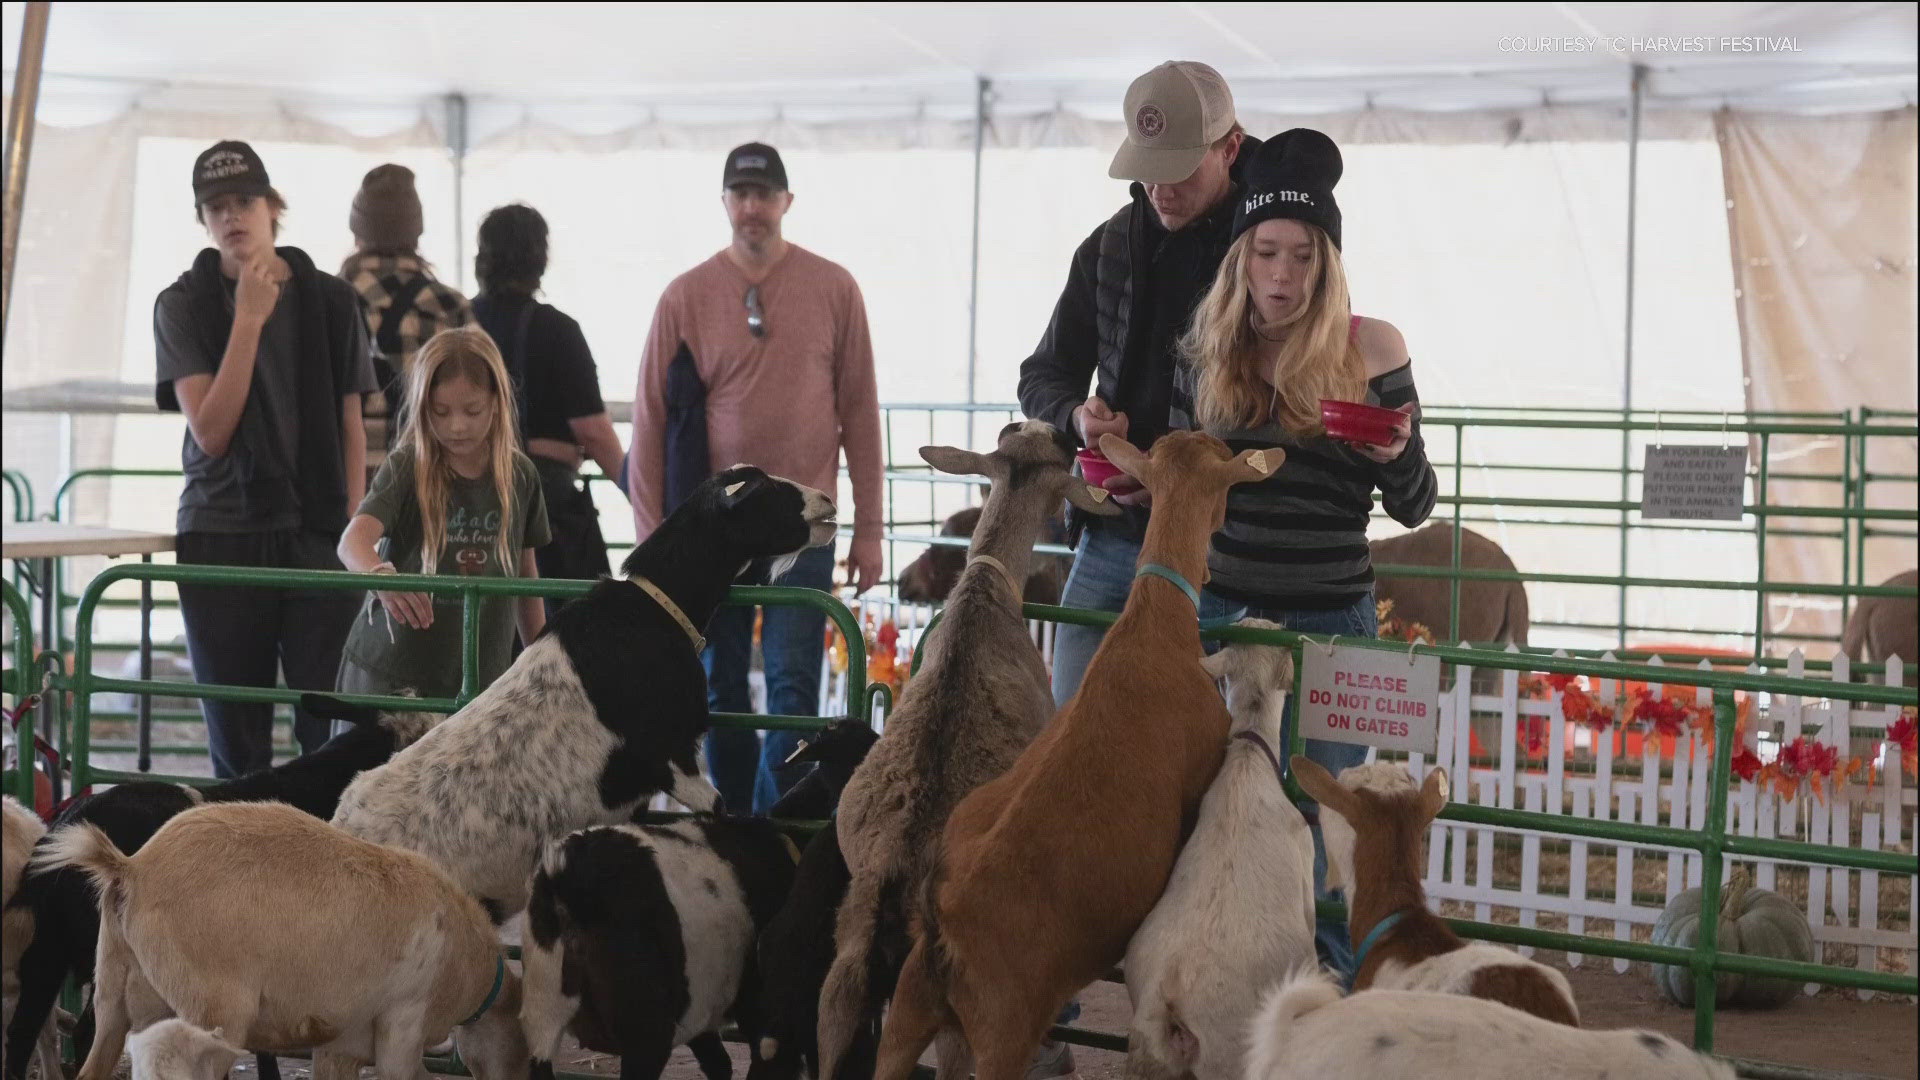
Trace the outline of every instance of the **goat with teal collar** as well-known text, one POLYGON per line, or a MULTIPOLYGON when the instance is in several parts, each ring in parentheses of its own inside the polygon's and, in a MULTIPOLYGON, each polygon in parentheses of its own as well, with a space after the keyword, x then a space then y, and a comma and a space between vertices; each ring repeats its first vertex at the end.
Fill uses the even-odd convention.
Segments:
POLYGON ((1431 769, 1417 788, 1403 764, 1383 762, 1347 768, 1337 780, 1323 767, 1302 755, 1295 755, 1290 764, 1300 787, 1320 803, 1328 889, 1346 887, 1349 899, 1349 927, 1352 938, 1359 943, 1351 989, 1431 991, 1495 1001, 1549 1021, 1579 1027, 1579 1015, 1569 982, 1562 973, 1507 949, 1483 943, 1467 944, 1427 907, 1421 879, 1421 841, 1448 800, 1448 776, 1442 768, 1431 769))

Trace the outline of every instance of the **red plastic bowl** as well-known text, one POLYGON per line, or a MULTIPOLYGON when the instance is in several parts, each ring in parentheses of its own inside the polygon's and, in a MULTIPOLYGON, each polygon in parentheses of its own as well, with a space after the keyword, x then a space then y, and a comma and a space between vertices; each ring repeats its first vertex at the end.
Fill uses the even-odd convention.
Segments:
POLYGON ((1329 437, 1344 441, 1382 446, 1390 445, 1394 439, 1396 427, 1405 417, 1397 411, 1351 402, 1322 399, 1320 403, 1321 417, 1329 437))
POLYGON ((1104 487, 1106 480, 1122 474, 1122 470, 1097 449, 1082 449, 1076 456, 1084 481, 1094 487, 1104 487))

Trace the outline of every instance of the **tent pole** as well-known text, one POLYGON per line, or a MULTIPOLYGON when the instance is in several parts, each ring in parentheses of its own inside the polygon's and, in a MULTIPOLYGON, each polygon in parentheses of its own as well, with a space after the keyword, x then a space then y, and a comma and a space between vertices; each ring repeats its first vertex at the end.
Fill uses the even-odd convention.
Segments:
POLYGON ((47 0, 34 0, 26 4, 23 16, 15 82, 8 121, 5 179, 5 213, 3 250, 0 254, 4 284, 0 286, 0 336, 4 333, 10 313, 10 302, 35 122, 50 9, 47 0))
POLYGON ((448 148, 451 155, 453 175, 453 210, 454 260, 457 282, 462 291, 466 291, 468 269, 465 255, 466 247, 466 220, 464 202, 465 163, 468 146, 468 103, 464 94, 452 93, 445 98, 447 130, 446 135, 448 148))
MULTIPOLYGON (((1625 287, 1622 420, 1630 420, 1633 407, 1633 379, 1636 249, 1637 164, 1641 122, 1643 85, 1647 67, 1636 62, 1630 68, 1630 107, 1628 153, 1625 287)), ((1631 430, 1623 427, 1621 455, 1621 502, 1626 503, 1630 496, 1631 452, 1631 430)), ((1621 510, 1619 572, 1624 579, 1629 573, 1629 511, 1621 510)), ((1625 648, 1628 622, 1628 591, 1624 585, 1619 588, 1618 604, 1619 614, 1618 644, 1625 648)))
MULTIPOLYGON (((977 367, 978 309, 982 186, 982 165, 985 127, 989 104, 990 80, 984 77, 976 77, 976 108, 974 137, 968 344, 966 400, 969 406, 977 401, 976 379, 977 367)), ((971 409, 967 418, 968 447, 973 449, 974 419, 971 409)))

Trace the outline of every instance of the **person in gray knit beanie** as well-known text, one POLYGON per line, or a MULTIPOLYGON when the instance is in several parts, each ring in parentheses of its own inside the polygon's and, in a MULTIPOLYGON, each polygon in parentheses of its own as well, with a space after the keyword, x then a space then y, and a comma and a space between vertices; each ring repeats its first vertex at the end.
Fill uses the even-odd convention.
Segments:
POLYGON ((415 184, 415 175, 411 169, 397 164, 381 164, 367 173, 351 204, 349 225, 361 253, 388 254, 410 254, 414 252, 423 229, 423 209, 415 184))
POLYGON ((383 392, 366 400, 368 467, 377 468, 387 452, 390 429, 399 430, 406 363, 425 342, 440 330, 467 325, 474 320, 469 299, 435 277, 432 266, 416 251, 423 231, 423 209, 411 168, 389 162, 369 170, 353 200, 348 220, 356 248, 344 261, 339 276, 352 285, 365 304, 368 329, 374 345, 374 369, 383 392))

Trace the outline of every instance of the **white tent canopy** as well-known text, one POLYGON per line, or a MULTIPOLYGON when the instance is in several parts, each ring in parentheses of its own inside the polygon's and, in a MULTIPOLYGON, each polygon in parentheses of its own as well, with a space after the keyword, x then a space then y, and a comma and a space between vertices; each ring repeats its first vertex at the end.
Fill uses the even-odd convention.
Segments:
MULTIPOLYGON (((53 4, 6 347, 4 454, 45 492, 74 468, 168 464, 182 436, 178 417, 75 414, 81 399, 147 400, 153 379, 152 300, 205 240, 185 198, 192 159, 213 139, 244 137, 259 147, 291 207, 282 239, 330 266, 348 251, 347 204, 368 167, 394 161, 414 169, 427 214, 421 252, 464 287, 473 226, 490 207, 523 199, 549 217, 555 242, 546 295, 581 323, 610 403, 631 398, 648 314, 666 283, 725 242, 715 182, 723 148, 757 138, 780 146, 799 192, 787 235, 850 269, 865 295, 883 401, 1006 402, 1050 314, 1074 247, 1128 196, 1106 173, 1129 80, 1166 58, 1201 59, 1225 73, 1250 133, 1317 126, 1344 147, 1345 262, 1357 312, 1391 319, 1411 344, 1424 401, 1446 405, 1721 410, 1894 406, 1913 399, 1916 10, 1912 3, 1123 4, 53 4)), ((1440 450, 1461 460, 1460 494, 1504 498, 1619 497, 1616 481, 1517 472, 1513 462, 1613 463, 1620 439, 1483 428, 1440 450)), ((1751 537, 1728 532, 1636 536, 1632 572, 1690 578, 1709 562, 1736 578, 1757 571, 1751 537)), ((1612 533, 1515 524, 1493 530, 1522 567, 1588 573, 1621 558, 1612 533)), ((1639 591, 1631 614, 1644 625, 1744 625, 1753 597, 1639 591)), ((172 502, 132 479, 90 485, 74 507, 81 519, 166 527, 172 502)), ((1611 590, 1536 587, 1536 621, 1591 623, 1615 617, 1611 590)), ((15 64, 24 5, 3 4, 4 63, 15 64)), ((1865 562, 1911 564, 1910 549, 1877 539, 1865 562)), ((950 436, 902 428, 897 449, 950 436)), ((1875 471, 1912 474, 1906 448, 1875 471)), ((1832 580, 1839 568, 1807 564, 1805 580, 1832 580)))
MULTIPOLYGON (((1528 3, 1459 5, 1235 3, 1125 4, 468 4, 453 8, 373 4, 56 4, 47 49, 43 121, 94 124, 136 105, 199 108, 266 102, 371 135, 411 126, 425 102, 456 93, 470 99, 476 138, 512 125, 528 111, 577 135, 645 122, 755 122, 774 114, 797 123, 907 118, 972 120, 979 79, 989 80, 995 116, 1027 116, 1060 111, 1107 120, 1131 77, 1169 56, 1206 60, 1228 76, 1244 111, 1300 115, 1376 108, 1449 112, 1624 103, 1633 64, 1645 65, 1648 107, 1828 112, 1894 109, 1916 101, 1914 4, 1793 4, 1528 3)), ((8 3, 3 24, 8 42, 18 41, 22 4, 8 3)))

